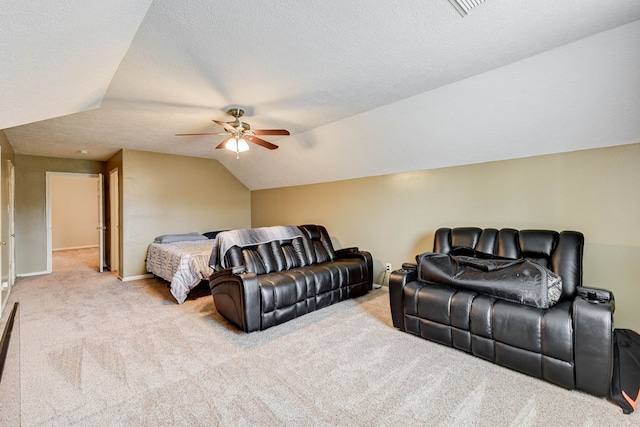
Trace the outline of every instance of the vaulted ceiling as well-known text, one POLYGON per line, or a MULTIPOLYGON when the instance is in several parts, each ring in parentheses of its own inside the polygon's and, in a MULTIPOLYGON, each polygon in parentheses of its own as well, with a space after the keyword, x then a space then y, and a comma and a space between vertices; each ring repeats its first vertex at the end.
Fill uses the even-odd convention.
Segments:
POLYGON ((218 159, 251 190, 311 183, 629 143, 640 142, 640 3, 636 0, 597 1, 593 0, 487 0, 463 18, 447 0, 405 0, 401 2, 361 0, 240 0, 231 2, 150 0, 56 1, 8 0, 0 16, 0 126, 17 154, 105 160, 123 148, 218 159), (241 105, 252 128, 286 128, 292 132, 289 137, 264 137, 281 146, 273 151, 254 146, 237 160, 232 152, 214 149, 223 136, 175 137, 176 133, 218 132, 212 119, 228 121, 225 110, 241 105))

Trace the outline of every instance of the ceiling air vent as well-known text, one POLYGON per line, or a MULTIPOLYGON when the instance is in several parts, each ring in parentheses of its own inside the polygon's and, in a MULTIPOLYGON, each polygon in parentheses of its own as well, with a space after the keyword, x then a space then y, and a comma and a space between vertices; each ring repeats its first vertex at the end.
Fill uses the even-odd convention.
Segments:
POLYGON ((467 15, 471 10, 473 8, 483 3, 485 0, 448 0, 454 7, 463 17, 467 15))

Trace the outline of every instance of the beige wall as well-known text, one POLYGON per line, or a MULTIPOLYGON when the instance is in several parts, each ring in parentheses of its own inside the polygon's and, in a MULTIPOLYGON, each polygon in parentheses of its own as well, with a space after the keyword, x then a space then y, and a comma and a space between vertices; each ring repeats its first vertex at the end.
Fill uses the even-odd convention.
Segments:
MULTIPOLYGON (((145 261, 147 246, 155 236, 162 234, 250 227, 250 192, 216 160, 205 159, 128 150, 124 150, 105 162, 99 162, 31 156, 16 156, 16 202, 17 274, 27 275, 46 271, 46 172, 103 173, 107 182, 108 171, 118 167, 120 191, 120 276, 126 279, 146 274, 145 261)), ((107 186, 104 197, 106 203, 110 191, 107 186)))
POLYGON ((122 166, 120 172, 120 179, 122 187, 122 216, 121 220, 122 240, 121 275, 126 279, 146 274, 145 263, 146 252, 149 245, 157 235, 174 233, 203 232, 224 229, 250 227, 251 221, 250 191, 216 160, 162 154, 129 150, 124 150, 122 154, 122 166))
POLYGON ((16 213, 16 269, 18 274, 46 273, 47 267, 46 194, 46 172, 64 172, 94 174, 103 173, 104 162, 95 161, 44 157, 37 156, 15 155, 16 191, 15 203, 16 213))
POLYGON ((97 247, 99 243, 99 220, 98 177, 68 175, 51 175, 50 180, 50 187, 52 250, 89 247, 97 247))
POLYGON ((338 247, 357 246, 371 252, 375 261, 375 276, 379 277, 382 265, 388 261, 397 269, 402 262, 413 261, 416 254, 431 250, 436 228, 461 226, 565 229, 579 230, 585 234, 584 285, 611 289, 616 295, 616 326, 640 330, 640 318, 636 314, 640 293, 640 144, 622 146, 432 170, 420 171, 320 184, 256 191, 252 192, 252 227, 282 224, 318 223, 325 225, 338 247))

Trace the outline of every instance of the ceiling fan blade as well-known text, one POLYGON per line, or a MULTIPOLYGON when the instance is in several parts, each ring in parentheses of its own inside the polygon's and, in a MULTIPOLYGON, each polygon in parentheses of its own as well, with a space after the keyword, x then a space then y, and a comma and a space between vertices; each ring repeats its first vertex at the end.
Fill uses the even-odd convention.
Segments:
POLYGON ((252 130, 253 134, 256 135, 290 135, 290 132, 284 129, 265 129, 263 130, 252 130))
POLYGON ((228 137, 221 141, 221 143, 214 148, 216 149, 220 149, 224 148, 226 143, 231 139, 231 136, 228 137))
POLYGON ((228 135, 228 133, 182 133, 180 134, 175 134, 175 136, 190 136, 207 135, 228 135))
POLYGON ((278 146, 262 139, 252 135, 245 135, 245 139, 256 144, 268 149, 273 150, 278 148, 278 146))
POLYGON ((231 132, 235 131, 235 128, 229 125, 228 123, 216 120, 211 120, 228 131, 231 132))

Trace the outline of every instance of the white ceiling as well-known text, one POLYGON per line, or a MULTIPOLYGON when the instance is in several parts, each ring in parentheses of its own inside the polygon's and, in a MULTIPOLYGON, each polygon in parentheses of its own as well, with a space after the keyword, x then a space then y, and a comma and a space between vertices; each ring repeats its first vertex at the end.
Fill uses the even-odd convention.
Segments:
MULTIPOLYGON (((640 141, 637 120, 617 138, 598 142, 591 127, 576 122, 580 138, 563 135, 545 145, 534 140, 514 149, 512 141, 521 137, 528 122, 519 123, 520 135, 512 134, 513 119, 487 133, 477 137, 483 123, 475 123, 473 134, 458 133, 467 121, 463 115, 445 129, 449 115, 438 120, 438 112, 464 110, 475 104, 481 117, 489 117, 489 108, 504 109, 506 116, 519 101, 510 93, 501 93, 501 101, 494 100, 495 90, 478 95, 490 104, 479 104, 467 94, 502 86, 525 92, 518 99, 541 101, 540 92, 564 101, 559 87, 574 81, 592 88, 592 81, 566 64, 577 64, 597 77, 607 72, 609 98, 631 97, 624 110, 630 114, 638 112, 638 56, 627 52, 640 51, 639 25, 629 24, 640 19, 639 0, 598 1, 594 0, 488 0, 463 19, 447 0, 405 0, 401 2, 361 0, 241 0, 232 2, 149 0, 73 0, 44 2, 9 0, 0 16, 0 125, 17 154, 105 160, 123 148, 218 159, 250 189, 269 188, 540 154, 640 141), (224 113, 232 105, 246 108, 245 118, 254 129, 285 128, 291 131, 291 137, 264 137, 281 146, 275 152, 255 146, 237 160, 232 152, 212 149, 223 137, 174 137, 175 133, 216 132, 220 129, 210 120, 230 120, 224 113), (417 163, 410 153, 424 146, 422 131, 428 121, 432 143, 425 154, 430 160, 417 163), (606 64, 596 59, 613 54, 606 64)), ((609 132, 617 119, 615 112, 601 130, 609 132)), ((574 111, 581 103, 567 106, 574 111)), ((566 124, 548 129, 566 129, 566 124)))

